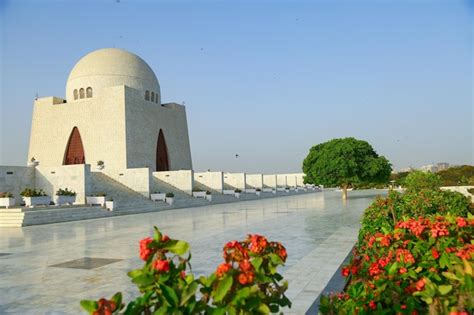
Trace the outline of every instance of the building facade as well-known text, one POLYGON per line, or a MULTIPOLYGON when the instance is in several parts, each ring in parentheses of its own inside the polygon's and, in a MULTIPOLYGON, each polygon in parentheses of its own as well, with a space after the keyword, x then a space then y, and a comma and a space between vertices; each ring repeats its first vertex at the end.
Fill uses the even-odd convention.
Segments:
POLYGON ((70 74, 66 86, 66 98, 48 97, 35 100, 33 114, 28 159, 34 158, 43 166, 55 166, 77 164, 102 164, 109 170, 121 170, 133 168, 148 168, 152 171, 192 170, 192 163, 185 107, 176 103, 162 104, 160 86, 152 69, 139 57, 122 49, 109 48, 95 51, 85 56, 75 65, 70 74))

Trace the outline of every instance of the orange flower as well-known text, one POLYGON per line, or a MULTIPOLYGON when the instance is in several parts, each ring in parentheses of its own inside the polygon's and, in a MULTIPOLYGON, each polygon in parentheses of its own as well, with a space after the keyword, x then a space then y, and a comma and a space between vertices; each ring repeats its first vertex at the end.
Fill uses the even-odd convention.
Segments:
POLYGON ((425 279, 421 278, 423 279, 418 280, 415 285, 416 291, 420 291, 423 290, 424 287, 426 282, 425 279))
POLYGON ((403 267, 399 269, 399 273, 402 274, 406 273, 407 271, 407 269, 403 267))
POLYGON ((143 239, 139 242, 140 250, 140 258, 145 261, 147 261, 154 251, 152 249, 148 248, 149 244, 154 240, 150 237, 146 237, 148 238, 143 239))
POLYGON ((246 272, 244 273, 240 273, 238 277, 238 280, 241 285, 244 285, 252 283, 254 279, 254 274, 251 272, 246 272))
POLYGON ((458 227, 463 227, 467 226, 467 221, 464 219, 466 218, 458 217, 456 220, 458 227))
POLYGON ((432 248, 432 255, 434 259, 438 259, 439 257, 439 252, 434 248, 432 248))
POLYGON ((246 259, 241 262, 240 262, 239 266, 242 271, 247 272, 245 271, 250 271, 252 268, 252 266, 249 260, 246 259))
POLYGON ((221 277, 231 269, 233 267, 230 264, 226 263, 221 263, 223 264, 219 265, 216 271, 216 275, 219 277, 221 277))
POLYGON ((156 270, 160 272, 167 272, 170 270, 169 261, 167 260, 155 260, 153 263, 152 267, 156 270))
POLYGON ((342 274, 344 277, 348 277, 350 273, 350 271, 349 267, 344 267, 342 270, 342 274))

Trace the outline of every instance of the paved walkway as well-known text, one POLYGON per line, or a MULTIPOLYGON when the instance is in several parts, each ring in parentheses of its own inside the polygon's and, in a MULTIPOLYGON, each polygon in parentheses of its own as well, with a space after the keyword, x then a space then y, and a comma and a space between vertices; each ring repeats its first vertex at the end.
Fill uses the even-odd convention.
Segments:
MULTIPOLYGON (((340 193, 333 192, 315 193, 268 199, 117 217, 19 228, 0 228, 0 314, 80 314, 79 300, 106 297, 122 290, 127 301, 138 293, 126 275, 127 271, 140 267, 142 263, 138 257, 138 240, 152 233, 153 225, 157 225, 163 232, 175 238, 189 241, 191 245, 193 272, 198 275, 211 273, 221 261, 222 247, 229 240, 242 239, 249 233, 259 233, 273 240, 281 241, 287 248, 289 257, 282 273, 289 282, 288 296, 293 302, 293 309, 285 310, 285 314, 303 314, 317 297, 352 247, 357 237, 360 217, 363 211, 375 196, 375 192, 350 192, 350 199, 344 204, 340 198, 340 193), (57 267, 52 266, 85 257, 119 260, 100 267, 88 269, 57 267)), ((103 261, 92 261, 87 267, 95 267, 103 261)))

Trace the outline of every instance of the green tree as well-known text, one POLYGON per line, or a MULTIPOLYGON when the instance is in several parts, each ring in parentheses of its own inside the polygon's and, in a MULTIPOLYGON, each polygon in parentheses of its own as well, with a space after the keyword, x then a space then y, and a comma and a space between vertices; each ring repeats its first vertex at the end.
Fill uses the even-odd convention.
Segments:
POLYGON ((352 185, 366 183, 387 183, 392 170, 391 165, 385 157, 379 156, 368 142, 350 137, 351 138, 334 139, 327 142, 316 145, 311 148, 308 155, 303 162, 303 171, 305 174, 305 183, 314 184, 320 184, 331 187, 338 186, 342 188, 343 193, 342 198, 347 199, 347 188, 352 185))
POLYGON ((441 179, 439 175, 428 172, 424 172, 417 170, 410 173, 405 179, 404 183, 406 188, 408 192, 412 192, 419 191, 427 189, 432 190, 438 190, 441 185, 441 179))

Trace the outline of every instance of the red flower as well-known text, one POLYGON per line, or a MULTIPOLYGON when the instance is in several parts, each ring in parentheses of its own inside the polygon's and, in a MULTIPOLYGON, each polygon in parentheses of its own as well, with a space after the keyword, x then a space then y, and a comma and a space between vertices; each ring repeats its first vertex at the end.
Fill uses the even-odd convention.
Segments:
POLYGON ((415 287, 416 287, 416 291, 420 291, 423 290, 423 289, 425 285, 426 282, 423 278, 421 279, 420 280, 416 282, 415 287))
POLYGON ((351 269, 351 273, 354 275, 356 275, 358 271, 358 270, 357 266, 352 266, 351 269))
POLYGON ((242 271, 247 272, 245 271, 250 271, 252 268, 252 266, 249 260, 246 259, 241 262, 240 262, 239 266, 242 271))
POLYGON ((369 275, 373 276, 376 275, 380 274, 382 272, 379 268, 379 265, 376 261, 374 264, 373 262, 369 269, 369 275))
POLYGON ((143 239, 139 242, 140 250, 140 258, 145 261, 147 261, 149 258, 154 252, 153 250, 148 248, 149 244, 154 240, 150 237, 146 237, 148 238, 143 239))
POLYGON ((411 263, 415 263, 415 260, 413 256, 409 250, 403 249, 397 249, 396 253, 397 257, 397 259, 396 257, 397 262, 411 263))
POLYGON ((250 241, 250 251, 254 253, 260 253, 264 251, 267 246, 268 243, 265 237, 264 237, 257 234, 253 235, 249 235, 250 241))
POLYGON ((402 274, 406 273, 407 271, 407 269, 403 267, 399 269, 399 273, 402 274))
POLYGON ((243 285, 252 283, 254 279, 254 274, 251 272, 247 272, 239 274, 238 279, 239 283, 243 285))
POLYGON ((350 273, 350 271, 349 267, 344 267, 342 270, 342 274, 344 277, 348 277, 350 273))
POLYGON ((402 304, 401 307, 401 309, 405 309, 408 307, 404 304, 402 304))
POLYGON ((438 259, 439 257, 439 252, 434 248, 432 248, 432 255, 434 259, 438 259))
POLYGON ((184 280, 186 276, 186 272, 184 270, 180 272, 180 275, 183 280, 184 280))
POLYGON ((449 232, 446 227, 446 224, 442 222, 436 222, 432 225, 431 230, 431 236, 435 238, 441 236, 448 236, 449 234, 449 232))
POLYGON ((369 307, 373 310, 375 310, 377 307, 376 303, 372 300, 369 302, 369 307))
POLYGON ((467 221, 464 219, 466 218, 458 217, 456 220, 458 227, 463 227, 467 226, 467 221))
POLYGON ((167 272, 170 270, 169 261, 167 260, 155 260, 153 263, 152 267, 156 270, 160 272, 167 272))
POLYGON ((220 277, 221 277, 231 269, 233 267, 230 264, 226 263, 221 263, 223 264, 219 265, 216 271, 217 276, 220 277))
POLYGON ((103 298, 101 298, 98 302, 98 308, 94 313, 93 311, 93 315, 112 315, 113 313, 116 309, 116 303, 115 303, 112 301, 107 300, 103 298))
POLYGON ((385 247, 386 247, 390 246, 391 238, 391 236, 390 235, 387 235, 383 236, 380 240, 381 245, 385 247))
POLYGON ((285 261, 287 257, 287 252, 285 248, 283 246, 278 252, 278 254, 283 261, 285 261))
POLYGON ((170 239, 167 235, 163 235, 161 240, 162 242, 166 242, 170 240, 170 239))

